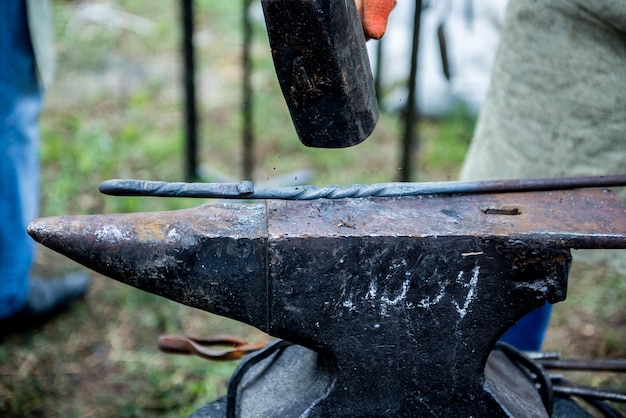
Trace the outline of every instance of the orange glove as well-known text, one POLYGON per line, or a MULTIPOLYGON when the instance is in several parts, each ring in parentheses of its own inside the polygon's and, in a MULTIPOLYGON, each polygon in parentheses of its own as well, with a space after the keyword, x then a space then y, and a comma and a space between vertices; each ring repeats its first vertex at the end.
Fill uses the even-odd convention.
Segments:
POLYGON ((355 0, 361 19, 366 40, 372 39, 379 39, 385 34, 389 14, 396 4, 396 0, 355 0))

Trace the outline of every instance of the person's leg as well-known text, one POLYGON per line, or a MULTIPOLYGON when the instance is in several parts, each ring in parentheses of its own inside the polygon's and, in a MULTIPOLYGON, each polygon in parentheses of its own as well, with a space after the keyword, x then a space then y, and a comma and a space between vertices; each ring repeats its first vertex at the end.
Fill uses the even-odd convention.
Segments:
POLYGON ((34 57, 30 40, 24 1, 0 1, 0 86, 0 318, 11 316, 24 306, 29 290, 28 276, 33 256, 33 242, 26 232, 26 224, 37 215, 39 171, 38 148, 39 144, 38 119, 41 107, 42 95, 36 74, 34 57))
POLYGON ((500 340, 510 344, 521 350, 528 351, 540 351, 543 343, 544 338, 548 328, 552 309, 552 304, 546 303, 543 307, 532 311, 521 319, 502 336, 500 340))

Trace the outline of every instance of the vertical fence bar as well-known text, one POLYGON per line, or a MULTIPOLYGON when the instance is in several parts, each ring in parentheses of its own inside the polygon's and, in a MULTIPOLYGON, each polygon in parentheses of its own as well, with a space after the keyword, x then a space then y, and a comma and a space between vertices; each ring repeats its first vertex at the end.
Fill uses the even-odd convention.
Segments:
POLYGON ((183 52, 183 60, 184 64, 183 73, 183 77, 185 100, 185 174, 187 181, 194 181, 198 179, 197 160, 197 150, 198 146, 197 141, 198 134, 197 123, 197 110, 195 84, 195 62, 193 40, 194 25, 193 24, 193 0, 182 0, 183 52))
POLYGON ((418 62, 419 42, 420 24, 422 5, 422 0, 416 0, 413 27, 412 46, 411 55, 407 105, 405 112, 405 128, 402 143, 402 147, 400 167, 400 181, 411 181, 414 169, 413 158, 414 151, 418 145, 417 126, 419 119, 416 90, 417 84, 417 70, 418 62))
POLYGON ((383 38, 377 41, 375 61, 375 67, 376 65, 374 83, 375 92, 379 106, 380 108, 381 102, 382 92, 382 88, 383 54, 383 38))
POLYGON ((254 164, 254 134, 253 111, 251 77, 252 69, 251 55, 252 27, 249 11, 251 0, 243 0, 243 81, 243 89, 242 114, 243 118, 242 139, 242 160, 243 178, 247 180, 253 180, 254 164))

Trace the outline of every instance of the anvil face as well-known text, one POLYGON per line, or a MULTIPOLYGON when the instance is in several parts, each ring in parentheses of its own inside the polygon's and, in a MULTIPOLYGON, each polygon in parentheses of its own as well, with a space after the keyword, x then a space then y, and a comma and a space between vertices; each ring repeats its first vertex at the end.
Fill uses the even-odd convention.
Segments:
POLYGON ((483 376, 484 365, 495 342, 516 320, 547 301, 557 302, 565 298, 571 248, 626 248, 625 208, 610 191, 579 191, 433 197, 383 198, 301 201, 267 201, 263 204, 213 204, 187 210, 160 213, 63 217, 35 220, 28 230, 37 241, 109 277, 194 307, 243 321, 273 335, 317 351, 334 382, 326 397, 312 409, 312 416, 505 416, 483 376))

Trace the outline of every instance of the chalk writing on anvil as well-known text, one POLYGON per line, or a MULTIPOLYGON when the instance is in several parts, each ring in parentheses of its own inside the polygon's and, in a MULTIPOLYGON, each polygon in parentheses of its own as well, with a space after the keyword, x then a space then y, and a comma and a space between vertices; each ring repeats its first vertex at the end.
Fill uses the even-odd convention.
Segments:
POLYGON ((460 321, 466 316, 471 305, 478 297, 477 291, 480 274, 480 266, 476 265, 471 272, 471 277, 467 280, 467 272, 461 270, 455 280, 447 280, 439 282, 439 291, 433 296, 427 296, 414 303, 410 300, 411 277, 407 278, 398 285, 392 288, 387 280, 384 281, 385 285, 381 286, 379 278, 373 278, 369 283, 367 291, 361 299, 356 295, 354 290, 348 291, 346 282, 342 287, 341 306, 352 312, 359 311, 361 303, 365 306, 377 306, 381 316, 389 316, 390 309, 397 308, 412 309, 417 308, 430 309, 441 303, 450 303, 458 313, 460 321), (449 292, 451 286, 465 288, 467 292, 449 292))

